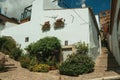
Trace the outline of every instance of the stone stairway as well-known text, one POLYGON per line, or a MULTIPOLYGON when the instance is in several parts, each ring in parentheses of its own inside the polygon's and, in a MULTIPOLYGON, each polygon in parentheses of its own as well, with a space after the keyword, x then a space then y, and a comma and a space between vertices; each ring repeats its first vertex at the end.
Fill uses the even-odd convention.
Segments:
POLYGON ((115 70, 120 72, 120 67, 116 61, 113 55, 111 55, 113 54, 109 52, 107 48, 103 47, 102 49, 102 53, 100 55, 96 60, 95 69, 95 71, 105 71, 114 70, 115 72, 115 70))

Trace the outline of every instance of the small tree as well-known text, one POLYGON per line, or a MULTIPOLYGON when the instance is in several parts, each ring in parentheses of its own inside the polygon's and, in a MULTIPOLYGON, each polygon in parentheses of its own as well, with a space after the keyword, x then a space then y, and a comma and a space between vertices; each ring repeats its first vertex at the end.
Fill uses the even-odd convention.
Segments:
POLYGON ((30 44, 26 49, 30 54, 31 55, 32 55, 36 56, 39 61, 41 61, 46 62, 48 58, 52 57, 51 58, 50 60, 57 61, 59 61, 59 58, 61 46, 60 41, 55 37, 46 37, 44 38, 43 38, 39 40, 35 43, 30 44))
POLYGON ((80 42, 82 41, 78 42, 75 44, 75 48, 77 49, 77 54, 87 54, 88 52, 88 45, 84 42, 80 42))
POLYGON ((88 73, 93 71, 94 69, 94 63, 91 58, 86 55, 80 54, 72 54, 74 55, 70 55, 68 59, 60 65, 59 70, 60 74, 72 76, 78 76, 80 74, 88 73))
POLYGON ((0 38, 0 51, 6 54, 10 54, 12 50, 12 49, 16 48, 16 43, 14 39, 12 37, 8 36, 4 36, 0 38))
POLYGON ((20 58, 22 54, 22 50, 19 48, 15 48, 13 49, 12 49, 10 57, 14 59, 15 60, 19 60, 19 58, 20 58))

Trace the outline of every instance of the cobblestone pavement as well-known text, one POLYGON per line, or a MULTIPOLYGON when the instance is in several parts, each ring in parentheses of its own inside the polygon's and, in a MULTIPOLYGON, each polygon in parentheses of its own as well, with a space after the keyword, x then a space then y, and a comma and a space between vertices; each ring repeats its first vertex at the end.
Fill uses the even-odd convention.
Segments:
POLYGON ((54 70, 47 73, 43 73, 31 72, 29 70, 22 68, 21 67, 19 62, 15 61, 12 59, 8 58, 8 62, 6 62, 6 64, 9 68, 10 69, 6 72, 1 72, 0 75, 0 79, 5 80, 89 80, 97 78, 105 77, 114 76, 120 76, 119 73, 120 75, 120 68, 115 61, 114 57, 109 53, 108 54, 108 50, 106 48, 102 48, 102 52, 98 57, 96 61, 95 67, 95 71, 91 73, 87 74, 80 75, 77 77, 73 77, 62 75, 60 75, 58 70, 54 70))

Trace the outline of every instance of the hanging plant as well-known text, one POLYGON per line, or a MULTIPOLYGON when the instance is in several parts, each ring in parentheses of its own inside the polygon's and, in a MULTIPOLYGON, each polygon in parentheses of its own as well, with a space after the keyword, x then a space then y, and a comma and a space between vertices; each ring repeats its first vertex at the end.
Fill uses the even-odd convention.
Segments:
POLYGON ((50 25, 49 21, 48 21, 43 24, 45 25, 42 25, 42 31, 46 31, 50 30, 50 25))
POLYGON ((54 27, 55 29, 64 27, 64 23, 63 18, 59 18, 61 19, 57 19, 54 25, 54 27))

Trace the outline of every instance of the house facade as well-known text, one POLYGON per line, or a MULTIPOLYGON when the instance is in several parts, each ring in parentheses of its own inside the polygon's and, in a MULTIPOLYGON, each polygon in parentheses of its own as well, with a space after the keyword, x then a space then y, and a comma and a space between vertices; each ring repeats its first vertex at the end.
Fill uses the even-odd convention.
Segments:
POLYGON ((20 23, 16 22, 18 21, 12 18, 7 17, 4 15, 0 13, 0 37, 1 35, 1 31, 6 28, 13 26, 15 26, 20 23))
POLYGON ((110 22, 110 10, 107 10, 99 13, 100 21, 101 30, 103 31, 103 37, 106 39, 108 35, 108 29, 110 22))
POLYGON ((119 65, 120 65, 120 0, 112 0, 111 9, 111 17, 109 31, 109 43, 110 49, 114 56, 119 65))
POLYGON ((68 9, 63 9, 59 7, 56 3, 55 1, 55 3, 51 0, 35 0, 33 3, 32 8, 31 17, 30 21, 19 25, 12 28, 6 29, 3 30, 2 33, 3 36, 11 36, 15 39, 18 44, 20 44, 22 49, 23 49, 30 44, 30 43, 35 42, 40 39, 47 36, 54 36, 60 39, 62 45, 65 45, 67 41, 68 46, 69 45, 71 45, 79 41, 85 42, 85 43, 89 45, 89 55, 95 59, 100 52, 100 41, 99 32, 96 20, 94 15, 93 14, 91 9, 90 8, 86 8, 68 9), (50 7, 47 8, 45 5, 49 5, 50 7))

